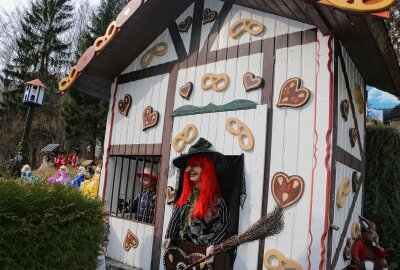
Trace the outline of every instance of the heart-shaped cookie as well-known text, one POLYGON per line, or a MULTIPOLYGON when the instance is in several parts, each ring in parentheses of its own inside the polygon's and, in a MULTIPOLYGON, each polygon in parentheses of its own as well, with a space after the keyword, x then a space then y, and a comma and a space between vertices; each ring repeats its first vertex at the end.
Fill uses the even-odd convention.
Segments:
POLYGON ((359 176, 357 171, 353 171, 352 176, 352 192, 354 193, 356 192, 358 187, 360 183, 360 176, 359 176))
POLYGON ((118 109, 121 114, 125 116, 127 116, 129 112, 131 106, 132 100, 132 99, 131 95, 127 94, 126 93, 123 100, 119 100, 118 105, 118 109))
POLYGON ((348 118, 350 105, 349 100, 346 99, 342 101, 340 106, 341 114, 345 122, 348 118))
POLYGON ((175 191, 173 187, 169 186, 168 186, 166 190, 166 201, 168 205, 174 202, 175 196, 175 191))
POLYGON ((295 77, 289 79, 285 82, 281 88, 279 98, 277 105, 277 107, 300 107, 307 103, 310 97, 311 93, 310 89, 304 88, 300 88, 301 80, 300 78, 295 77))
POLYGON ((213 21, 216 20, 217 16, 218 16, 218 12, 214 11, 210 10, 212 9, 207 8, 203 10, 203 19, 202 21, 203 25, 204 25, 213 21))
POLYGON ((129 229, 128 230, 125 237, 123 245, 125 251, 129 251, 132 248, 137 248, 139 243, 139 241, 136 235, 129 229))
MULTIPOLYGON (((186 255, 184 251, 179 248, 175 247, 170 247, 172 248, 168 248, 164 254, 163 259, 164 269, 167 270, 183 270, 193 262, 194 262, 206 256, 200 253, 193 253, 189 255, 186 255)), ((209 264, 205 263, 200 263, 197 267, 192 268, 194 269, 201 270, 210 270, 211 268, 209 264)))
POLYGON ((301 197, 303 193, 304 189, 304 180, 299 175, 294 175, 289 177, 286 173, 282 172, 277 172, 273 177, 271 183, 271 191, 274 198, 277 203, 283 208, 287 207, 297 202, 301 197))
POLYGON ((159 118, 159 112, 157 111, 153 111, 153 109, 151 106, 147 106, 144 110, 143 115, 143 131, 156 125, 157 125, 159 118))
POLYGON ((248 72, 243 76, 243 84, 245 88, 246 92, 260 88, 262 88, 264 85, 264 80, 262 77, 256 76, 252 73, 248 72))
POLYGON ((351 146, 352 147, 354 147, 357 140, 357 133, 358 133, 356 128, 350 128, 349 131, 349 135, 351 146))
POLYGON ((180 96, 185 99, 189 100, 189 98, 192 92, 193 88, 193 83, 191 82, 187 82, 186 84, 181 87, 180 86, 179 92, 180 96))
POLYGON ((347 238, 345 247, 344 247, 342 255, 343 255, 343 259, 346 261, 350 260, 351 258, 351 254, 352 240, 351 238, 347 238))
POLYGON ((179 23, 178 24, 178 31, 181 32, 187 32, 192 24, 192 20, 193 20, 191 16, 187 16, 184 21, 183 21, 179 23))

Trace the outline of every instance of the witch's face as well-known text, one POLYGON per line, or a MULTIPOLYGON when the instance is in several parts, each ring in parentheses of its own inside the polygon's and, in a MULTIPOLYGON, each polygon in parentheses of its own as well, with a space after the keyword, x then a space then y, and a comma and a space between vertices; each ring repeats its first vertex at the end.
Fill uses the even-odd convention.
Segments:
POLYGON ((185 171, 189 173, 189 180, 193 182, 197 187, 199 187, 201 183, 201 177, 202 167, 200 163, 198 162, 197 162, 192 166, 187 166, 185 171))

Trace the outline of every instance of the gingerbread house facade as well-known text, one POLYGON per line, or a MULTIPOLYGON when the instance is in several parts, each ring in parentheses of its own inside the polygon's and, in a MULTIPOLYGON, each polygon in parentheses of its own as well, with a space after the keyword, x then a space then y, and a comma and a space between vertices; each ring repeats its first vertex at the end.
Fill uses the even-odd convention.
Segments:
POLYGON ((352 225, 362 213, 365 148, 365 87, 367 83, 396 94, 400 93, 399 85, 400 72, 387 36, 377 43, 384 28, 382 19, 339 9, 312 1, 224 1, 214 0, 146 1, 132 0, 108 29, 84 54, 68 76, 60 82, 60 90, 73 89, 110 101, 106 133, 100 193, 110 214, 111 233, 107 256, 123 263, 143 269, 163 269, 161 244, 174 206, 170 203, 179 172, 172 166, 172 159, 187 151, 197 138, 204 137, 221 153, 232 156, 243 154, 247 198, 239 213, 239 234, 278 204, 285 207, 285 230, 275 237, 238 246, 233 269, 273 269, 271 254, 282 263, 293 264, 294 269, 342 269, 350 262, 342 256, 347 238, 352 238, 352 225), (128 207, 142 189, 136 173, 146 167, 159 170, 153 219, 138 221, 128 207))

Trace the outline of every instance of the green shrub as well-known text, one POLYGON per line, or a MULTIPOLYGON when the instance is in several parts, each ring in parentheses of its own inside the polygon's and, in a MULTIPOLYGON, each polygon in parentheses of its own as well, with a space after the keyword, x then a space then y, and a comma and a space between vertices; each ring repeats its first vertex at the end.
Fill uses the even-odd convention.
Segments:
POLYGON ((367 140, 366 147, 366 173, 365 186, 364 215, 375 222, 380 236, 380 244, 385 248, 388 253, 387 259, 390 265, 390 269, 399 269, 400 255, 399 251, 400 249, 400 155, 400 130, 387 126, 379 125, 368 127, 366 135, 367 140))
POLYGON ((103 239, 104 228, 102 204, 99 200, 87 198, 80 194, 77 190, 57 184, 51 184, 44 182, 30 184, 22 181, 7 181, 3 179, 0 182, 0 269, 53 269, 57 270, 80 269, 85 270, 96 269, 100 245, 103 239))

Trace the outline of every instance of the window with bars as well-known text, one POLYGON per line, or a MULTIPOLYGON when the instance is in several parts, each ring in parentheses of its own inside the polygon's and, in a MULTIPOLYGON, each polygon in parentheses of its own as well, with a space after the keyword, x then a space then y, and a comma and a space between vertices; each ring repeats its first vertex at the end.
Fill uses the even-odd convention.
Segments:
POLYGON ((156 199, 156 191, 158 180, 159 162, 161 157, 157 156, 114 156, 110 158, 108 182, 107 192, 108 210, 111 216, 119 217, 124 219, 128 219, 149 224, 153 224, 156 199))

